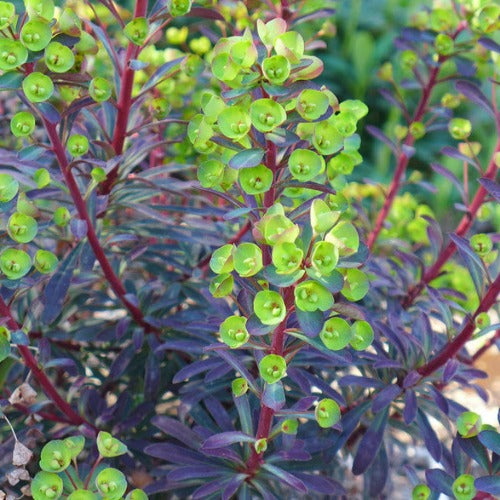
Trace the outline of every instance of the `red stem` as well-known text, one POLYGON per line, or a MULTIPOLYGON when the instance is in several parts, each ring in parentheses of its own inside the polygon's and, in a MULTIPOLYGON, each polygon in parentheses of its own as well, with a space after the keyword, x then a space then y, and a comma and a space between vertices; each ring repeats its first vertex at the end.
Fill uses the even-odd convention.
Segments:
MULTIPOLYGON (((116 155, 122 154, 125 140, 127 133, 128 120, 132 103, 132 91, 135 71, 129 66, 129 62, 137 57, 140 47, 129 41, 123 65, 122 72, 120 76, 121 83, 120 92, 117 104, 117 111, 116 122, 112 142, 113 149, 116 155)), ((106 181, 101 186, 101 194, 109 194, 113 185, 117 178, 119 165, 116 165, 108 174, 106 181)), ((134 18, 146 16, 148 3, 148 0, 137 0, 134 12, 134 18)))
POLYGON ((454 357, 472 336, 475 330, 475 319, 480 313, 488 311, 496 301, 500 290, 500 273, 494 282, 492 283, 473 316, 469 318, 459 335, 458 335, 441 350, 440 353, 423 366, 419 367, 417 371, 424 377, 428 376, 440 368, 450 359, 454 357))
MULTIPOLYGON (((401 186, 402 180, 408 166, 409 158, 405 153, 403 149, 401 149, 394 176, 392 180, 382 208, 377 217, 375 225, 367 239, 367 247, 371 250, 375 243, 383 227, 385 221, 389 213, 395 198, 401 186)), ((425 113, 433 90, 437 82, 437 78, 439 71, 440 65, 445 59, 440 59, 438 64, 431 70, 428 83, 424 88, 418 105, 412 119, 412 123, 421 121, 425 113)), ((414 137, 409 132, 404 142, 404 146, 412 147, 415 141, 414 137)))
POLYGON ((147 323, 141 310, 126 298, 126 291, 121 281, 114 271, 106 256, 96 233, 85 202, 80 192, 74 177, 70 169, 63 144, 60 139, 56 129, 56 125, 44 120, 44 124, 62 173, 80 218, 86 222, 87 228, 87 238, 92 248, 96 258, 100 264, 104 274, 114 292, 128 310, 136 322, 144 328, 147 332, 156 331, 152 326, 147 323))
MULTIPOLYGON (((38 364, 28 346, 22 345, 16 345, 26 365, 31 371, 33 375, 47 396, 66 417, 69 423, 78 426, 83 424, 87 424, 95 429, 95 427, 78 414, 59 394, 50 380, 38 364)), ((9 307, 0 296, 0 315, 7 319, 7 326, 12 330, 19 330, 20 327, 13 317, 9 307)))
MULTIPOLYGON (((421 280, 417 284, 410 288, 402 303, 404 308, 408 308, 423 289, 424 287, 438 276, 443 266, 452 256, 456 250, 456 244, 451 240, 441 252, 433 265, 428 269, 424 273, 421 280)), ((455 231, 455 235, 463 236, 468 232, 474 221, 479 210, 488 194, 487 190, 481 185, 480 185, 469 207, 467 212, 462 218, 455 231)), ((496 176, 498 168, 495 162, 495 154, 500 152, 500 139, 499 139, 484 176, 486 179, 494 180, 496 176)))

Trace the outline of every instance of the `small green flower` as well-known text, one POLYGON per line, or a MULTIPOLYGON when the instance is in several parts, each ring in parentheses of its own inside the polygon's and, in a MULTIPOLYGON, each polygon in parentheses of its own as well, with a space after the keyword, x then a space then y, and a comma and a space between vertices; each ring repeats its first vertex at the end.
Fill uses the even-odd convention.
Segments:
POLYGON ((0 270, 4 273, 7 278, 12 280, 19 279, 28 273, 32 265, 30 256, 22 250, 11 248, 6 248, 0 255, 0 270))
POLYGON ((488 4, 481 9, 476 11, 473 20, 473 26, 480 31, 484 33, 492 33, 500 29, 500 6, 492 3, 488 4))
POLYGON ((304 49, 305 47, 303 38, 298 32, 290 31, 277 36, 274 42, 274 48, 277 54, 285 57, 293 64, 299 63, 304 53, 304 49))
POLYGON ((302 263, 303 257, 303 251, 293 243, 289 242, 282 242, 274 245, 272 252, 272 261, 278 274, 290 274, 298 270, 302 263))
POLYGON ((171 27, 167 29, 165 34, 167 42, 174 45, 181 45, 186 42, 189 32, 188 26, 182 26, 181 28, 171 27))
POLYGON ((295 149, 289 157, 288 164, 292 177, 302 182, 310 181, 325 171, 325 163, 324 158, 313 151, 305 149, 295 149))
POLYGON ((296 287, 294 291, 296 308, 310 312, 318 310, 325 311, 331 308, 334 302, 331 292, 318 282, 311 280, 299 283, 296 287))
POLYGON ((286 367, 287 367, 285 359, 282 356, 274 354, 269 354, 262 358, 259 364, 259 371, 260 375, 268 384, 272 384, 277 382, 282 378, 286 376, 286 367))
POLYGON ((219 248, 214 251, 211 257, 209 265, 212 271, 217 274, 221 274, 230 273, 234 269, 233 256, 234 244, 226 244, 219 248))
POLYGON ((329 276, 335 268, 338 262, 339 256, 338 248, 331 243, 326 241, 319 241, 314 244, 311 256, 311 263, 315 270, 323 276, 329 276))
POLYGON ((353 336, 350 342, 352 348, 358 351, 364 350, 370 346, 373 341, 374 337, 374 333, 372 328, 368 322, 361 320, 353 322, 352 329, 353 336))
POLYGON ((234 268, 241 277, 248 277, 253 276, 261 270, 263 266, 262 251, 255 243, 241 243, 236 249, 234 253, 234 268))
POLYGON ((403 50, 400 55, 401 61, 401 65, 405 70, 410 71, 418 64, 418 55, 415 51, 411 50, 403 50))
POLYGON ((366 116, 368 112, 368 108, 365 103, 359 100, 344 100, 339 105, 339 109, 341 113, 351 113, 355 116, 356 120, 359 120, 365 116, 366 116))
POLYGON ((40 460, 40 466, 42 470, 49 472, 62 472, 69 466, 72 458, 70 450, 66 445, 63 440, 53 440, 49 442, 42 448, 40 460))
POLYGON ((125 492, 127 488, 127 481, 125 475, 119 470, 112 468, 105 468, 96 476, 96 485, 100 493, 103 497, 103 500, 119 500, 125 492))
POLYGON ((189 48, 198 55, 202 56, 209 52, 211 48, 211 42, 209 38, 205 36, 201 36, 201 37, 190 40, 189 44, 189 48))
POLYGON ((28 243, 34 239, 38 231, 38 225, 36 220, 30 216, 19 212, 15 212, 10 216, 7 226, 7 230, 10 237, 15 241, 19 243, 28 243))
POLYGON ((454 43, 453 39, 449 36, 443 33, 439 33, 436 37, 434 42, 434 46, 438 54, 448 56, 452 54, 454 50, 454 43))
POLYGON ((290 74, 291 68, 290 63, 287 58, 281 55, 276 55, 271 57, 265 58, 262 64, 262 68, 264 76, 270 83, 277 84, 281 84, 285 82, 288 78, 290 74))
POLYGON ((15 8, 14 4, 10 2, 0 1, 0 31, 6 28, 14 21, 15 15, 15 8))
POLYGON ((369 288, 369 282, 368 278, 365 273, 358 269, 354 268, 350 268, 345 272, 345 276, 344 285, 341 291, 342 295, 348 300, 353 302, 361 300, 368 292, 369 288))
POLYGON ((238 348, 245 344, 250 337, 246 327, 247 318, 240 316, 230 316, 220 325, 219 334, 223 342, 232 348, 238 348))
POLYGON ((54 91, 54 86, 52 80, 47 76, 39 72, 33 72, 23 79, 22 86, 24 93, 29 101, 34 102, 41 102, 45 101, 51 97, 54 91))
POLYGON ((75 56, 70 48, 58 42, 51 42, 45 49, 45 62, 49 70, 58 73, 63 73, 69 71, 73 66, 75 62, 75 56))
POLYGON ((264 325, 276 325, 282 322, 286 316, 286 308, 283 299, 279 293, 273 291, 265 290, 257 293, 254 300, 253 306, 255 314, 264 325))
POLYGON ((186 15, 191 9, 192 0, 167 0, 167 8, 169 12, 173 17, 186 15))
POLYGON ((224 297, 232 293, 233 288, 234 284, 234 279, 232 275, 228 273, 224 273, 215 277, 211 282, 209 286, 209 291, 215 298, 219 298, 224 297))
POLYGON ((329 349, 335 351, 343 349, 349 344, 353 336, 353 333, 348 322, 338 317, 334 317, 327 320, 324 324, 320 333, 320 337, 325 346, 329 349))
POLYGON ((356 253, 359 247, 359 235, 355 227, 351 223, 344 221, 340 221, 333 229, 329 231, 325 237, 325 240, 334 244, 339 250, 340 256, 347 256, 356 253))
POLYGON ((7 71, 13 70, 26 62, 28 57, 28 52, 21 42, 5 38, 0 38, 0 70, 7 71))
POLYGON ((31 484, 31 493, 34 499, 35 500, 56 500, 61 497, 63 490, 63 480, 56 474, 51 472, 41 471, 35 475, 31 484))
POLYGON ((165 118, 168 114, 169 110, 169 104, 167 99, 163 97, 158 97, 153 99, 150 103, 150 109, 155 119, 161 120, 165 118))
POLYGON ((34 266, 39 272, 44 274, 48 274, 54 271, 58 264, 58 258, 52 252, 44 250, 39 249, 36 253, 34 259, 34 266))
POLYGON ((0 173, 0 202, 6 203, 12 200, 16 195, 19 189, 19 184, 17 180, 9 174, 4 173, 0 173))
POLYGON ((215 77, 223 82, 228 83, 234 80, 238 76, 240 69, 239 65, 234 62, 230 57, 228 53, 222 52, 224 53, 217 54, 213 59, 211 65, 212 72, 215 77))
POLYGON ((329 428, 336 424, 340 420, 341 414, 340 408, 334 400, 329 398, 320 400, 315 410, 315 418, 319 426, 323 428, 329 428))
POLYGON ((102 183, 103 182, 107 179, 107 175, 105 170, 101 167, 94 167, 91 171, 91 176, 94 182, 98 183, 102 183))
POLYGON ((65 227, 68 223, 71 217, 69 210, 65 207, 58 207, 54 212, 54 220, 55 224, 61 227, 65 227))
POLYGON ((231 386, 232 388, 232 394, 236 397, 240 397, 245 394, 248 390, 248 385, 247 380, 242 377, 241 377, 234 379, 231 386))
POLYGON ((357 118, 353 113, 349 112, 342 112, 332 117, 332 121, 340 135, 344 137, 348 137, 355 133, 357 125, 357 118))
POLYGON ((112 85, 109 81, 104 78, 100 77, 95 77, 90 81, 89 90, 89 94, 92 99, 97 102, 102 102, 107 101, 111 97, 112 91, 112 85))
POLYGON ((97 445, 99 453, 103 457, 109 458, 118 456, 123 455, 128 452, 127 446, 107 432, 103 431, 100 431, 97 437, 97 445))
POLYGON ((313 145, 318 152, 323 155, 330 155, 339 151, 343 145, 343 136, 338 131, 334 124, 329 120, 325 120, 315 124, 314 133, 312 140, 313 145))
POLYGON ((465 438, 470 438, 476 436, 481 430, 482 425, 482 421, 481 417, 477 413, 469 411, 465 411, 459 416, 457 420, 457 429, 460 435, 465 438))
POLYGON ((423 484, 418 484, 420 485, 415 486, 412 492, 412 500, 428 500, 431 494, 431 490, 430 489, 427 485, 423 484))
MULTIPOLYGON (((257 58, 257 51, 253 42, 251 37, 247 39, 242 39, 235 41, 232 45, 230 49, 230 55, 232 60, 239 66, 243 68, 249 68, 256 62, 257 58)), ((233 37, 236 38, 241 38, 239 37, 233 37)))
POLYGON ((441 105, 446 108, 453 109, 457 108, 460 104, 461 100, 459 95, 452 94, 450 93, 445 93, 441 99, 441 105))
POLYGON ((469 120, 461 118, 453 118, 448 125, 448 129, 450 134, 454 139, 459 140, 463 140, 467 139, 470 135, 472 130, 471 122, 469 120))
POLYGON ((281 429, 283 433, 288 434, 294 435, 297 434, 298 427, 299 423, 297 419, 285 419, 281 424, 281 429))
POLYGON ((125 25, 123 32, 126 37, 134 44, 140 46, 144 43, 148 35, 149 27, 148 20, 143 17, 135 18, 125 25))
POLYGON ((80 454, 83 449, 85 444, 85 440, 84 436, 78 435, 80 436, 71 436, 63 440, 65 444, 70 451, 72 460, 74 459, 80 454))
POLYGON ((285 121, 287 116, 284 108, 278 103, 271 99, 265 98, 253 101, 250 107, 250 115, 253 126, 260 132, 269 132, 280 126, 285 121))
POLYGON ((39 19, 31 19, 23 25, 20 34, 20 41, 26 48, 34 52, 42 51, 50 42, 52 38, 52 30, 50 25, 48 22, 38 18, 39 19))
POLYGON ((417 121, 410 124, 409 131, 412 136, 417 140, 423 138, 426 132, 426 130, 425 125, 421 122, 417 121))
POLYGON ((264 237, 267 244, 274 245, 278 243, 287 242, 293 243, 299 235, 300 229, 297 224, 295 224, 289 219, 283 215, 276 214, 268 217, 265 222, 264 229, 264 237))
POLYGON ((251 125, 250 115, 240 106, 236 105, 234 106, 230 106, 224 109, 219 115, 217 121, 220 130, 223 135, 231 139, 239 140, 246 136, 250 129, 251 125))
POLYGON ((219 186, 223 180, 225 167, 221 161, 213 159, 202 162, 199 166, 197 172, 197 177, 202 187, 207 188, 211 188, 219 186))
POLYGON ((15 114, 12 118, 10 124, 10 128, 12 133, 17 137, 23 137, 28 136, 32 134, 35 128, 35 118, 33 114, 26 111, 22 111, 15 114))
POLYGON ((310 214, 311 225, 315 233, 319 234, 328 231, 338 220, 340 216, 340 212, 331 210, 330 206, 323 200, 317 198, 312 202, 310 214))
POLYGON ((49 185, 51 181, 51 179, 50 174, 48 170, 42 167, 42 168, 37 169, 37 170, 34 175, 34 179, 37 184, 37 188, 41 189, 49 185))
POLYGON ((304 89, 299 95, 297 99, 297 105, 296 107, 297 111, 301 117, 308 121, 313 121, 318 119, 325 114, 329 106, 329 101, 328 97, 324 92, 312 89, 304 89))
POLYGON ((74 491, 68 496, 68 500, 98 500, 98 498, 96 494, 88 490, 83 490, 79 489, 74 491))
POLYGON ((25 0, 26 10, 30 18, 40 17, 50 22, 53 19, 55 11, 54 0, 25 0))
POLYGON ((4 339, 5 340, 8 342, 12 341, 11 340, 11 335, 10 331, 6 326, 2 325, 0 327, 0 340, 4 339))
POLYGON ((477 315, 475 319, 475 324, 476 328, 482 329, 487 327, 490 326, 491 322, 489 315, 487 312, 482 312, 477 315))
POLYGON ((69 137, 67 143, 67 147, 70 154, 74 157, 79 157, 86 154, 89 148, 89 143, 88 138, 80 134, 74 134, 69 137))
POLYGON ((263 164, 253 167, 245 168, 238 170, 238 176, 241 187, 245 193, 253 195, 264 193, 268 191, 271 187, 273 182, 273 172, 263 164))
POLYGON ((130 491, 125 498, 125 500, 148 500, 148 497, 144 491, 140 489, 135 489, 131 491, 130 491))
POLYGON ((467 474, 462 474, 453 482, 452 489, 453 493, 455 496, 456 500, 471 500, 475 497, 477 492, 474 483, 474 476, 467 474))
POLYGON ((492 251, 493 247, 493 243, 491 239, 488 235, 483 233, 479 233, 471 237, 470 242, 472 248, 476 254, 482 257, 486 256, 486 255, 492 251))
POLYGON ((352 173, 354 167, 362 162, 362 158, 358 151, 343 151, 338 154, 329 160, 327 168, 327 173, 329 180, 334 179, 338 174, 345 175, 352 173))
POLYGON ((255 451, 259 454, 264 453, 267 449, 268 445, 267 444, 267 439, 265 438, 261 438, 256 441, 254 445, 255 451))
POLYGON ((443 32, 450 31, 455 28, 458 21, 458 18, 453 8, 449 7, 450 8, 433 8, 430 14, 430 22, 431 28, 435 31, 439 32, 443 32))

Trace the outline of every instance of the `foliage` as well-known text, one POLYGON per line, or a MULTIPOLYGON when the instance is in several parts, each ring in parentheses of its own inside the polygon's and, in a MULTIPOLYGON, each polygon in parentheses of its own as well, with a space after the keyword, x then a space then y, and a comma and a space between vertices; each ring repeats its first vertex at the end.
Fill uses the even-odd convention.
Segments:
POLYGON ((488 398, 475 379, 485 376, 473 363, 499 340, 497 298, 500 287, 497 229, 500 113, 497 109, 500 7, 486 0, 436 1, 414 11, 394 41, 395 57, 381 62, 375 83, 365 68, 375 38, 356 29, 359 1, 346 18, 344 5, 337 18, 331 2, 209 2, 136 0, 132 12, 112 2, 25 0, 24 4, 0 1, 0 105, 6 111, 0 150, 0 207, 3 241, 0 253, 0 383, 2 402, 5 490, 11 495, 73 499, 214 498, 349 497, 345 472, 362 477, 362 498, 393 497, 390 473, 404 468, 415 499, 436 499, 441 493, 462 500, 500 495, 499 433, 493 423, 453 400, 446 389, 452 382, 488 398), (324 74, 326 38, 333 48, 344 38, 342 69, 355 56, 353 88, 324 74), (430 201, 443 184, 459 202, 454 207, 460 219, 447 237, 440 204, 430 201), (424 445, 436 466, 424 471, 396 459, 408 442, 424 445), (381 165, 388 172, 391 159, 383 152, 371 173, 375 139, 395 160, 388 188, 376 183, 381 165), (376 86, 390 109, 385 123, 369 90, 376 86), (496 146, 481 132, 487 119, 490 137, 496 127, 496 146), (468 341, 483 338, 483 347, 472 353, 468 341))

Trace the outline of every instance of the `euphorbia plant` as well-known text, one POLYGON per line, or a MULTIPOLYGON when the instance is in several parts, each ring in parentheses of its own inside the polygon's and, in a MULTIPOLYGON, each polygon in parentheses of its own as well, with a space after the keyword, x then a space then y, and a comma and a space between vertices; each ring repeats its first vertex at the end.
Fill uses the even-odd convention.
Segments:
POLYGON ((333 33, 331 6, 323 2, 248 2, 134 1, 131 13, 111 1, 64 2, 25 0, 24 7, 0 1, 0 99, 7 118, 0 150, 0 209, 3 235, 0 251, 0 381, 6 450, 14 459, 4 468, 9 494, 31 491, 33 498, 105 499, 158 497, 269 498, 293 496, 349 498, 347 474, 362 476, 363 498, 396 497, 388 477, 399 468, 396 449, 410 439, 425 446, 437 466, 424 472, 406 464, 413 499, 437 498, 441 493, 460 500, 500 495, 498 433, 492 422, 451 399, 445 389, 451 382, 483 391, 472 381, 481 374, 472 364, 499 339, 494 309, 499 291, 497 222, 499 147, 475 131, 478 114, 500 129, 497 105, 499 7, 490 1, 440 1, 415 13, 395 44, 398 51, 378 72, 383 94, 393 107, 391 128, 375 127, 368 105, 350 95, 335 95, 323 75, 324 35, 333 33), (454 187, 463 216, 449 237, 441 232, 436 204, 419 190, 423 176, 442 184, 421 167, 432 154, 432 171, 454 187), (361 154, 367 130, 391 149, 396 159, 393 178, 385 191, 361 154), (488 339, 472 355, 466 346, 469 339, 488 339), (427 147, 434 136, 443 141, 442 155, 427 147), (448 431, 438 437, 435 420, 448 431), (467 100, 480 111, 469 114, 467 100))

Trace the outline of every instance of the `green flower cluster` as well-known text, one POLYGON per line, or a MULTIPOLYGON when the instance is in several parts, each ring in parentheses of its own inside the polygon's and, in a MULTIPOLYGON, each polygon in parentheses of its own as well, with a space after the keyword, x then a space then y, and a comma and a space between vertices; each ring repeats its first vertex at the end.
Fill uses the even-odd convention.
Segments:
MULTIPOLYGON (((119 456, 128 452, 127 447, 108 433, 101 431, 97 437, 97 446, 99 453, 95 466, 91 468, 90 476, 86 478, 80 476, 77 461, 78 456, 83 452, 85 445, 85 439, 82 435, 49 441, 42 449, 39 463, 41 471, 36 474, 31 484, 31 493, 34 500, 56 500, 63 497, 73 500, 122 500, 127 488, 127 480, 124 474, 118 469, 109 467, 103 464, 102 460, 119 456)), ((126 495, 125 500, 147 500, 147 496, 142 490, 136 489, 131 491, 126 495)))

